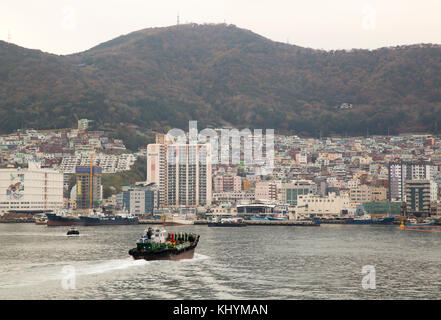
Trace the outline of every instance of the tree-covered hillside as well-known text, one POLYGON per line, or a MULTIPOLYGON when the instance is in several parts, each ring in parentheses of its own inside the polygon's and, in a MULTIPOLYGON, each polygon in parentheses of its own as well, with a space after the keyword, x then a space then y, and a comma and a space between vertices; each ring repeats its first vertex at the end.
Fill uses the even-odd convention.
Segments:
POLYGON ((441 126, 441 47, 436 45, 415 45, 374 50, 322 51, 274 42, 251 32, 231 25, 203 25, 190 24, 163 28, 146 29, 122 36, 81 53, 67 56, 57 56, 0 42, 0 128, 3 133, 23 127, 46 128, 67 127, 75 124, 74 112, 80 117, 93 119, 101 126, 114 126, 120 123, 130 123, 158 130, 165 126, 187 128, 189 120, 198 120, 200 128, 210 125, 232 125, 238 127, 270 128, 308 135, 383 133, 424 130, 439 131, 441 126), (352 104, 352 108, 337 108, 344 103, 352 104))

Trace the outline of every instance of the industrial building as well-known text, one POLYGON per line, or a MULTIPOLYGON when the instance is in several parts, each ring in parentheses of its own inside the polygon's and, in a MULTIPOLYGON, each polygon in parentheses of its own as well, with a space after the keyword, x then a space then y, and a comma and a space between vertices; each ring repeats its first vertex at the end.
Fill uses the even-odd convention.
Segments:
POLYGON ((9 211, 22 212, 27 212, 31 213, 58 209, 63 207, 63 174, 52 169, 41 168, 41 164, 36 162, 29 162, 28 168, 12 168, 0 169, 0 202, 0 210, 5 212, 9 211))

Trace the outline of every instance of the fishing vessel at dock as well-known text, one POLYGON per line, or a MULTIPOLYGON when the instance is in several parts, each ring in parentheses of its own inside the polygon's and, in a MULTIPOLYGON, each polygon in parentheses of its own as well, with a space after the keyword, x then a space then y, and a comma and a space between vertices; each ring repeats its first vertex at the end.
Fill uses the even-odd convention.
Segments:
POLYGON ((388 217, 372 218, 370 214, 365 214, 357 218, 349 218, 345 219, 347 224, 393 224, 393 223, 395 219, 394 217, 388 217))
POLYGON ((372 218, 371 216, 367 214, 359 217, 333 217, 335 218, 330 217, 312 218, 312 221, 321 223, 326 224, 353 224, 376 225, 389 225, 394 224, 395 218, 387 216, 383 217, 372 218))
POLYGON ((220 220, 215 218, 210 222, 208 222, 208 227, 242 227, 247 226, 247 225, 242 218, 234 217, 230 218, 224 218, 220 219, 220 220))
POLYGON ((79 216, 80 220, 84 226, 89 226, 112 225, 135 225, 139 223, 138 217, 126 213, 122 214, 115 214, 108 213, 101 211, 96 211, 94 208, 89 215, 85 216, 79 216))
POLYGON ((151 260, 171 260, 192 259, 194 256, 194 252, 199 240, 200 236, 192 233, 167 233, 164 228, 154 227, 156 228, 149 227, 141 237, 136 244, 136 248, 131 249, 128 253, 136 260, 140 259, 151 260))

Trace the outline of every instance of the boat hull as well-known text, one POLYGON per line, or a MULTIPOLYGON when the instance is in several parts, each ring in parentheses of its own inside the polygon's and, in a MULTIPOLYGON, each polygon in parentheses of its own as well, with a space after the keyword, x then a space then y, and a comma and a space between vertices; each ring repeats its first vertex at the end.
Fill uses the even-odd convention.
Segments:
POLYGON ((170 260, 175 261, 185 259, 192 259, 194 256, 194 252, 199 240, 199 235, 195 242, 191 245, 185 248, 180 249, 174 248, 155 251, 140 251, 136 248, 131 249, 128 253, 136 260, 144 259, 148 261, 159 260, 170 260))
POLYGON ((195 248, 193 248, 184 251, 180 253, 176 253, 172 252, 169 250, 164 250, 157 253, 150 253, 140 252, 135 249, 130 250, 129 253, 135 260, 138 260, 143 259, 148 261, 159 260, 171 260, 175 261, 185 259, 192 259, 194 256, 194 252, 195 248))
POLYGON ((422 223, 410 224, 406 224, 406 226, 430 226, 435 225, 435 222, 431 222, 427 223, 422 223))
POLYGON ((395 219, 394 217, 387 217, 389 218, 375 219, 377 220, 372 219, 362 220, 352 220, 350 219, 346 220, 346 223, 349 224, 393 224, 395 219))
POLYGON ((80 218, 81 222, 82 220, 83 226, 91 226, 112 225, 137 225, 139 222, 138 218, 124 218, 106 219, 94 218, 85 216, 81 216, 80 218))
POLYGON ((46 214, 47 218, 48 218, 47 225, 48 226, 79 226, 83 225, 83 223, 80 219, 76 218, 64 217, 58 216, 55 214, 46 214))

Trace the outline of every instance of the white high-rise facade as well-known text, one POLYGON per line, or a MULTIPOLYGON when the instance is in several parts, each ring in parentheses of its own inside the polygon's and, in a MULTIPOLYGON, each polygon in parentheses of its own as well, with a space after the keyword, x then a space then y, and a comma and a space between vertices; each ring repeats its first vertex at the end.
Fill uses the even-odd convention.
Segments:
POLYGON ((163 144, 149 144, 147 147, 147 184, 154 183, 158 186, 159 190, 159 205, 162 207, 167 205, 167 145, 163 144))
POLYGON ((388 176, 389 192, 388 196, 389 200, 405 201, 405 186, 407 180, 431 180, 435 177, 438 172, 438 166, 434 165, 429 162, 408 162, 401 161, 397 162, 393 162, 389 163, 388 168, 388 176))
POLYGON ((147 148, 147 183, 156 183, 160 190, 160 206, 203 206, 211 204, 212 180, 211 175, 212 171, 211 166, 211 150, 209 144, 150 144, 147 148))

